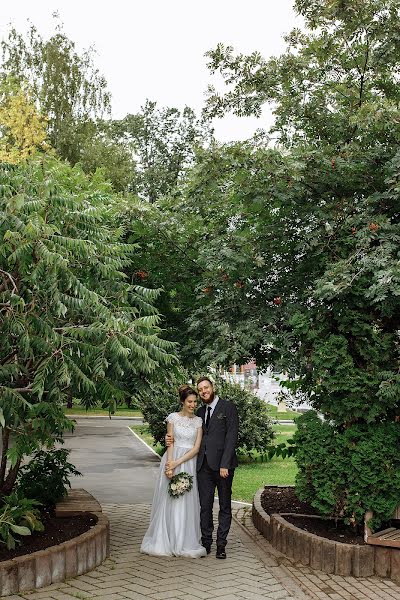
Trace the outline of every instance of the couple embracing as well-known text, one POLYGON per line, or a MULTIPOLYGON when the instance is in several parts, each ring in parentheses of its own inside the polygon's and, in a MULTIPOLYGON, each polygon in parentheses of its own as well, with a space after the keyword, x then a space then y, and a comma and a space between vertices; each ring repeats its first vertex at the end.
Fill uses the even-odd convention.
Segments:
POLYGON ((238 436, 238 415, 235 405, 218 397, 215 393, 212 381, 207 377, 201 377, 197 383, 198 393, 192 388, 186 385, 179 387, 179 393, 181 408, 179 412, 171 413, 167 418, 167 451, 162 458, 154 495, 149 528, 144 537, 141 547, 141 552, 158 556, 181 556, 193 558, 202 557, 211 552, 213 529, 213 509, 215 489, 218 489, 219 509, 216 557, 222 559, 227 558, 225 548, 232 517, 231 506, 231 493, 234 470, 238 463, 235 450, 238 436), (175 495, 171 490, 171 481, 173 477, 176 482, 179 473, 186 484, 190 480, 190 489, 184 493, 175 495), (203 403, 196 413, 198 394, 203 403))

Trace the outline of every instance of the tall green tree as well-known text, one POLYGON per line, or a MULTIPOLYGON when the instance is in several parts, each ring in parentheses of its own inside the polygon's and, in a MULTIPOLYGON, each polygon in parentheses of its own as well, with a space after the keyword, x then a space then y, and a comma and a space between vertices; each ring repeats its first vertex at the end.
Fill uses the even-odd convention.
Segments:
POLYGON ((276 119, 273 130, 279 141, 274 150, 261 147, 256 142, 213 149, 199 160, 170 219, 179 219, 182 231, 195 223, 200 234, 197 263, 204 269, 197 288, 203 300, 196 299, 187 321, 195 354, 228 362, 236 355, 256 357, 259 364, 286 368, 293 377, 291 388, 306 394, 312 407, 323 413, 338 448, 346 446, 350 459, 333 471, 313 442, 325 426, 319 421, 305 420, 298 440, 304 451, 299 453, 298 491, 324 513, 361 523, 366 510, 373 509, 377 523, 389 517, 400 495, 400 484, 392 446, 396 437, 392 426, 399 413, 399 256, 400 215, 399 210, 399 111, 398 66, 400 57, 398 0, 358 0, 349 4, 338 0, 297 1, 294 6, 305 19, 306 31, 294 31, 287 36, 288 49, 282 56, 265 60, 258 54, 235 56, 231 48, 220 45, 209 54, 211 70, 219 70, 230 89, 223 95, 211 89, 207 114, 214 116, 232 110, 238 114, 259 114, 264 102, 273 102, 276 119), (386 438, 389 450, 373 461, 373 448, 386 438), (377 492, 372 496, 364 492, 367 479, 377 492))
POLYGON ((124 119, 113 122, 115 140, 130 148, 132 155, 137 166, 137 173, 131 188, 136 190, 141 197, 153 203, 159 198, 175 192, 175 188, 194 161, 196 147, 206 145, 212 139, 212 131, 206 121, 198 118, 192 108, 186 107, 181 111, 176 108, 158 108, 157 103, 147 100, 139 113, 127 115, 124 119))
POLYGON ((49 156, 12 166, 3 162, 0 166, 0 328, 2 342, 0 346, 0 421, 3 443, 0 470, 0 493, 7 494, 13 487, 23 457, 43 445, 51 445, 71 423, 63 415, 62 406, 71 394, 87 405, 98 401, 114 410, 116 404, 127 395, 134 395, 146 381, 173 364, 173 345, 161 338, 159 327, 160 318, 154 304, 158 292, 128 282, 124 270, 128 268, 136 247, 123 242, 124 230, 116 221, 118 199, 113 196, 110 185, 98 173, 92 178, 87 177, 78 166, 74 168, 49 156))
POLYGON ((47 116, 50 143, 60 156, 74 164, 79 161, 79 138, 83 133, 87 122, 94 121, 110 113, 110 96, 105 79, 95 67, 93 57, 94 53, 91 48, 79 55, 74 44, 62 30, 62 26, 58 23, 54 34, 46 40, 32 24, 26 34, 19 33, 13 26, 9 31, 8 36, 1 41, 2 54, 1 75, 13 78, 22 86, 28 85, 42 113, 47 116))

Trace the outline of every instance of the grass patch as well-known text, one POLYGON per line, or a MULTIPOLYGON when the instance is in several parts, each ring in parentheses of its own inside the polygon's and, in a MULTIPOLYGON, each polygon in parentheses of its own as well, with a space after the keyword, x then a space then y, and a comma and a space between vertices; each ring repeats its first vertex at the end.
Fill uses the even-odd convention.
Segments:
MULTIPOLYGON (((86 408, 80 405, 75 405, 70 409, 65 407, 63 412, 67 415, 75 415, 98 416, 109 416, 109 412, 107 409, 95 408, 90 409, 86 410, 86 408)), ((114 416, 142 417, 143 416, 141 412, 137 410, 130 409, 125 406, 120 407, 122 408, 118 408, 114 416)))
POLYGON ((160 443, 155 442, 153 437, 150 432, 148 425, 133 425, 129 428, 138 435, 151 447, 161 456, 164 452, 164 450, 160 443))
MULTIPOLYGON (((239 458, 239 466, 236 470, 232 488, 232 496, 234 500, 246 502, 251 502, 257 490, 266 485, 294 485, 297 472, 297 467, 293 458, 288 458, 274 457, 272 460, 262 461, 259 456, 254 456, 252 461, 247 458, 239 458)), ((296 429, 296 424, 280 425, 278 424, 273 426, 276 436, 274 443, 279 444, 284 442, 293 435, 296 429)))
POLYGON ((271 419, 276 420, 294 420, 303 413, 294 411, 290 409, 284 412, 278 412, 278 407, 274 405, 267 403, 268 413, 271 419))
MULTIPOLYGON (((281 457, 275 457, 271 460, 263 462, 259 454, 255 454, 252 458, 244 457, 239 459, 239 465, 235 473, 232 490, 232 499, 245 502, 251 502, 257 490, 265 485, 294 485, 297 468, 293 458, 282 459, 281 457)), ((163 451, 161 444, 155 444, 152 436, 147 425, 134 425, 129 427, 137 434, 161 456, 163 451)), ((284 442, 294 434, 296 428, 295 424, 283 425, 278 424, 273 427, 276 434, 275 443, 278 444, 284 442)))

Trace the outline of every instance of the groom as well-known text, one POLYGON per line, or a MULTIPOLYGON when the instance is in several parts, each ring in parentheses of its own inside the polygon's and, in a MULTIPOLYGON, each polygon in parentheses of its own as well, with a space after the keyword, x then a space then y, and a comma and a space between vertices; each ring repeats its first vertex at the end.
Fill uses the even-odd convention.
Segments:
POLYGON ((226 559, 225 548, 232 518, 231 501, 232 482, 235 468, 238 464, 235 450, 238 437, 238 413, 235 405, 218 397, 215 393, 212 381, 207 377, 201 377, 197 382, 198 393, 204 404, 196 412, 203 419, 203 434, 201 446, 197 459, 197 477, 201 510, 200 515, 200 521, 202 536, 202 543, 209 555, 211 550, 213 527, 213 508, 215 488, 218 490, 219 508, 216 557, 220 559, 226 559))

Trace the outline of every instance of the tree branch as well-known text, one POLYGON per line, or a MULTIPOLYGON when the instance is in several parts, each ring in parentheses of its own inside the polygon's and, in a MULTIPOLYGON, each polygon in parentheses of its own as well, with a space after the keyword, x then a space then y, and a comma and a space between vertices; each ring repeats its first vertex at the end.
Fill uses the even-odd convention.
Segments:
POLYGON ((2 488, 4 481, 6 469, 7 457, 7 453, 9 445, 9 441, 10 431, 8 427, 2 428, 2 453, 0 467, 0 488, 2 488))
POLYGON ((13 292, 18 292, 18 289, 15 280, 12 275, 8 272, 3 270, 4 269, 0 269, 0 273, 3 275, 3 279, 7 277, 10 281, 13 287, 13 292))

